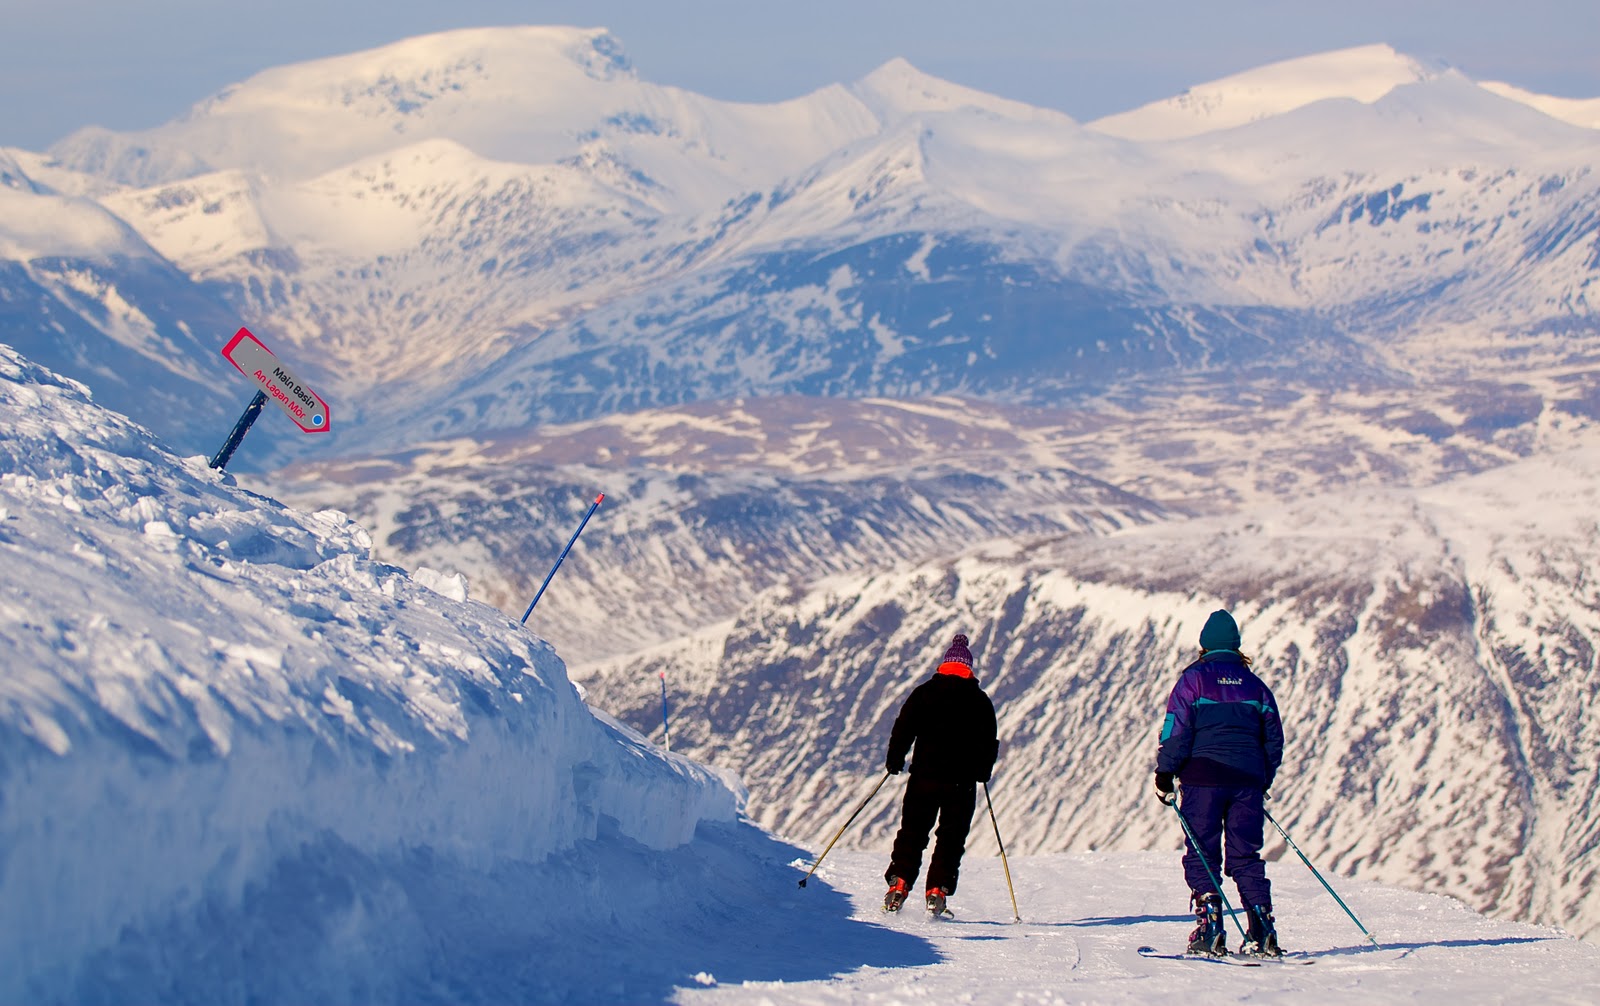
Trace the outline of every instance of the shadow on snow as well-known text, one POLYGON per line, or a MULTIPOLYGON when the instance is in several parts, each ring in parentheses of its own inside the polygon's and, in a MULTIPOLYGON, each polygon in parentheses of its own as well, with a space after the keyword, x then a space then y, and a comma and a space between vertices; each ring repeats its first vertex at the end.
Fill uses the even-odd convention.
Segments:
POLYGON ((117 945, 90 958, 73 974, 40 976, 50 988, 74 988, 74 1001, 191 1003, 388 1002, 458 1004, 519 1002, 666 1003, 683 986, 823 980, 861 967, 923 966, 943 959, 926 939, 851 919, 850 900, 815 877, 805 891, 797 888, 791 861, 806 854, 747 825, 702 825, 693 842, 671 851, 651 850, 616 833, 615 825, 602 819, 600 837, 539 863, 499 862, 479 870, 437 850, 419 847, 394 856, 372 857, 330 834, 281 855, 260 880, 229 893, 226 878, 163 918, 123 932, 117 945))

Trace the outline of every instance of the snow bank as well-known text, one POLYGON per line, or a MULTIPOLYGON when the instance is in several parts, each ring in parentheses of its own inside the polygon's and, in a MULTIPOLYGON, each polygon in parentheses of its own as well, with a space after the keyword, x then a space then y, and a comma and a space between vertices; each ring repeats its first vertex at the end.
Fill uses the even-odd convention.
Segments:
MULTIPOLYGON (((571 856, 598 842, 614 859, 639 864, 689 843, 702 825, 734 821, 740 796, 711 770, 664 754, 585 707, 553 649, 493 608, 465 600, 465 582, 430 571, 419 579, 371 559, 368 534, 339 512, 304 514, 240 489, 200 458, 173 458, 142 428, 91 403, 87 391, 0 346, 0 633, 0 888, 0 1002, 108 999, 378 998, 422 974, 451 978, 426 892, 460 891, 455 907, 484 904, 495 873, 525 874, 499 893, 549 881, 551 857, 571 856)), ((603 879, 569 895, 598 917, 615 901, 603 879)))

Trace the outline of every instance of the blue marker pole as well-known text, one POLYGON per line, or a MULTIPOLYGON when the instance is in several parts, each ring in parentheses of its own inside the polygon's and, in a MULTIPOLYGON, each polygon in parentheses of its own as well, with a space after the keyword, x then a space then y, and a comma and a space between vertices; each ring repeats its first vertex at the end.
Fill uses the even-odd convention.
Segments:
POLYGON ((559 567, 576 541, 590 518, 604 499, 604 493, 600 493, 588 509, 579 525, 558 557, 523 616, 521 622, 525 624, 529 616, 550 583, 559 567))
POLYGON ((670 731, 668 719, 668 704, 665 677, 665 673, 663 670, 660 675, 662 694, 662 703, 665 746, 666 750, 670 752, 670 731))

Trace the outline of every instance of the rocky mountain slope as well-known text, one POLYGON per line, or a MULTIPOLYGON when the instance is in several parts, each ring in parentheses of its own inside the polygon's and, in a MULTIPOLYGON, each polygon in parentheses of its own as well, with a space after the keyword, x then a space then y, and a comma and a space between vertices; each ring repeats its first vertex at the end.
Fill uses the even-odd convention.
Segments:
MULTIPOLYGON (((1600 694, 1600 600, 1583 569, 1600 536, 1593 514, 1600 483, 1592 446, 1415 491, 1356 490, 1217 517, 1131 527, 1109 535, 1014 538, 913 567, 840 577, 762 594, 727 622, 652 651, 590 666, 580 676, 592 701, 662 738, 661 675, 670 692, 672 747, 740 772, 752 789, 751 814, 778 833, 817 842, 831 835, 880 774, 889 725, 909 688, 930 674, 951 632, 970 634, 980 677, 1000 709, 1003 752, 993 786, 1000 827, 1018 852, 1146 848, 1169 839, 1173 824, 1152 797, 1149 779, 1161 706, 1209 611, 1226 606, 1241 619, 1246 645, 1283 708, 1289 749, 1269 808, 1323 869, 1453 894, 1491 913, 1556 923, 1588 935, 1600 930, 1600 909, 1590 879, 1600 820, 1592 784, 1600 737, 1584 712, 1600 694)), ((884 848, 897 825, 897 800, 883 799, 844 838, 845 847, 884 848)))

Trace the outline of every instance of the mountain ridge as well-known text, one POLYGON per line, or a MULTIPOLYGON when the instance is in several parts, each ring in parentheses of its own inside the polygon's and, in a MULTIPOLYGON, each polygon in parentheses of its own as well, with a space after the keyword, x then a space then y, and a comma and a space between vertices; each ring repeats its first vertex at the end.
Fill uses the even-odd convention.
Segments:
MULTIPOLYGON (((1000 709, 1003 754, 994 781, 1007 795, 999 822, 1018 853, 1145 848, 1168 827, 1147 782, 1158 709, 1210 610, 1229 607, 1244 626, 1245 647, 1278 695, 1289 743, 1273 801, 1310 856, 1337 872, 1452 893, 1493 914, 1547 920, 1592 937, 1600 928, 1600 906, 1585 878, 1597 833, 1593 793, 1582 784, 1600 740, 1578 717, 1600 688, 1591 660, 1597 602, 1573 560, 1591 546, 1597 530, 1586 514, 1597 493, 1593 442, 1587 448, 1438 486, 1422 494, 1365 490, 1215 517, 1132 526, 1108 534, 994 541, 924 564, 770 591, 748 603, 736 617, 671 646, 575 669, 589 696, 643 732, 661 736, 660 674, 672 694, 674 748, 741 773, 751 788, 750 815, 776 833, 800 833, 810 821, 837 818, 853 795, 816 782, 876 772, 895 708, 914 682, 931 671, 951 631, 968 633, 984 683, 1000 709), (1484 531, 1504 522, 1520 528, 1550 510, 1582 527, 1571 539, 1542 532, 1497 541, 1484 531), (1442 511, 1471 518, 1448 531, 1437 522, 1442 511), (1478 505, 1486 487, 1496 502, 1478 505)), ((881 805, 844 839, 848 848, 879 847, 897 826, 896 808, 881 805)))
MULTIPOLYGON (((1111 382, 1230 367, 1244 354, 1287 367, 1322 344, 1368 373, 1393 363, 1392 341, 1465 323, 1498 332, 1553 325, 1590 339, 1600 184, 1590 165, 1600 134, 1560 122, 1449 72, 1422 73, 1370 101, 1314 102, 1230 129, 1157 144, 1118 139, 1051 113, 948 84, 894 60, 858 81, 767 106, 717 102, 640 80, 602 29, 455 32, 261 74, 184 119, 119 139, 148 184, 117 185, 114 154, 67 142, 48 160, 15 157, 11 200, 52 199, 40 186, 95 201, 285 352, 343 402, 341 426, 317 451, 370 440, 385 445, 712 397, 775 394, 1031 396, 1043 404, 1111 382), (484 81, 438 92, 425 109, 403 112, 373 84, 465 61, 484 81), (303 91, 316 116, 290 130, 251 132, 249 102, 289 105, 303 91), (530 131, 502 117, 559 99, 562 113, 530 131), (509 106, 473 104, 518 82, 542 82, 509 106), (346 90, 387 109, 376 119, 340 103, 346 90), (286 174, 269 172, 251 144, 298 165, 286 174), (350 121, 329 144, 313 126, 350 121)), ((273 449, 279 463, 310 447, 293 441, 273 449)), ((1369 57, 1401 67, 1409 60, 1387 48, 1369 57)), ((1310 71, 1275 67, 1275 80, 1310 71)))
POLYGON ((1429 80, 1449 72, 1445 65, 1408 56, 1385 44, 1372 44, 1284 60, 1188 88, 1181 93, 1131 110, 1096 119, 1089 127, 1122 138, 1144 140, 1171 140, 1234 127, 1290 111, 1315 102, 1342 99, 1371 104, 1401 85, 1429 80))

